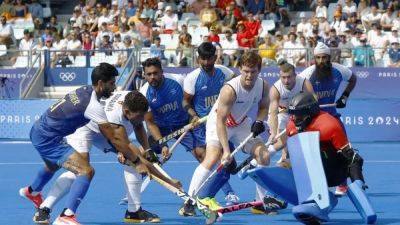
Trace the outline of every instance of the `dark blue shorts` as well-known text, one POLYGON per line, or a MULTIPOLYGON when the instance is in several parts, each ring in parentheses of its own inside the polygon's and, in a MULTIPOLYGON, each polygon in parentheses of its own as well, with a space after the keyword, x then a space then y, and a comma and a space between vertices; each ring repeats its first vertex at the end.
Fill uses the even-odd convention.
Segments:
POLYGON ((62 165, 74 151, 72 147, 64 141, 63 137, 50 137, 45 135, 45 132, 38 128, 38 123, 35 123, 32 128, 30 132, 30 139, 33 145, 36 149, 40 155, 43 160, 48 163, 61 167, 62 165))

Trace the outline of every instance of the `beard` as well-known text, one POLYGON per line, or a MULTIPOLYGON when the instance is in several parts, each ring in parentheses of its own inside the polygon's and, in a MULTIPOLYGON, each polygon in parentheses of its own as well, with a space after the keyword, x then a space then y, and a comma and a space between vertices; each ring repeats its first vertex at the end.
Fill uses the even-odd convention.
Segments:
POLYGON ((215 65, 209 65, 207 66, 201 66, 201 67, 206 73, 211 74, 212 70, 213 72, 214 66, 215 65))
POLYGON ((321 65, 317 65, 316 63, 315 71, 316 77, 318 80, 329 79, 332 77, 332 64, 330 61, 325 64, 321 65))

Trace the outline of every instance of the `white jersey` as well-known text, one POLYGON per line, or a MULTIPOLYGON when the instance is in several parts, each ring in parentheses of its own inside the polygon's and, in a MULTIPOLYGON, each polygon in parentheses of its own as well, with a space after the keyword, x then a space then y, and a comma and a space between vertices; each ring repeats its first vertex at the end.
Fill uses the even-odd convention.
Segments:
POLYGON ((287 109, 288 106, 290 101, 294 96, 302 91, 303 91, 303 89, 304 83, 306 79, 304 77, 296 76, 295 86, 290 90, 289 90, 285 87, 280 79, 273 84, 275 85, 273 85, 277 90, 280 96, 279 103, 279 107, 282 109, 287 109))
MULTIPOLYGON (((231 109, 231 112, 228 117, 226 122, 227 130, 227 137, 234 145, 238 145, 250 134, 251 126, 251 122, 250 113, 258 108, 258 105, 262 98, 264 90, 263 91, 264 83, 262 79, 258 78, 252 90, 248 91, 243 88, 240 82, 240 76, 239 76, 226 83, 235 91, 236 99, 231 109)), ((219 96, 209 115, 206 126, 206 141, 207 145, 213 145, 221 148, 217 133, 216 124, 217 111, 219 100, 219 96)), ((250 153, 254 146, 262 141, 259 137, 250 139, 244 147, 244 152, 250 153)))
MULTIPOLYGON (((108 150, 113 147, 108 143, 106 138, 102 135, 98 127, 97 123, 90 121, 88 124, 76 130, 76 132, 66 137, 68 142, 73 148, 79 152, 89 152, 92 144, 94 144, 98 148, 103 151, 108 150)), ((111 97, 104 101, 102 101, 104 108, 105 113, 109 122, 115 124, 124 126, 128 135, 133 132, 133 127, 129 120, 126 119, 123 115, 122 107, 125 97, 130 91, 115 91, 111 97)))
MULTIPOLYGON (((258 107, 258 104, 262 98, 264 89, 263 91, 264 84, 263 80, 258 77, 252 90, 248 91, 243 88, 240 82, 241 75, 227 82, 227 85, 231 86, 234 91, 236 96, 236 100, 231 109, 230 115, 228 117, 227 122, 227 126, 235 126, 239 124, 245 120, 249 113, 254 107, 258 107)), ((216 114, 216 111, 218 107, 219 96, 210 113, 216 114)))
MULTIPOLYGON (((294 87, 290 90, 287 89, 282 83, 280 79, 274 83, 274 86, 277 90, 280 96, 279 103, 279 108, 284 110, 284 111, 280 113, 277 115, 278 123, 278 132, 281 130, 285 129, 287 124, 289 120, 289 116, 286 110, 288 107, 289 103, 294 96, 304 90, 303 89, 304 83, 306 79, 305 78, 300 76, 296 76, 296 82, 294 87)), ((270 124, 271 120, 267 122, 270 124)), ((267 118, 270 120, 271 118, 272 117, 267 118)))

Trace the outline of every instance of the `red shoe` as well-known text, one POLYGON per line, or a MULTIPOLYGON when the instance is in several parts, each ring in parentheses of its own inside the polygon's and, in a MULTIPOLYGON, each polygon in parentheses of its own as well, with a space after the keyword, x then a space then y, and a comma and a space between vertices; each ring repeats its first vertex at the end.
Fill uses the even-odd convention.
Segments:
POLYGON ((59 216, 58 216, 56 220, 53 223, 53 225, 81 225, 77 220, 75 215, 69 216, 61 215, 59 216))
POLYGON ((28 187, 23 187, 25 188, 21 188, 19 191, 20 196, 25 198, 29 200, 34 203, 35 208, 39 208, 43 201, 42 195, 39 193, 36 195, 35 196, 30 193, 28 187))
POLYGON ((347 193, 348 187, 346 184, 342 184, 336 187, 335 195, 338 196, 343 196, 347 193))

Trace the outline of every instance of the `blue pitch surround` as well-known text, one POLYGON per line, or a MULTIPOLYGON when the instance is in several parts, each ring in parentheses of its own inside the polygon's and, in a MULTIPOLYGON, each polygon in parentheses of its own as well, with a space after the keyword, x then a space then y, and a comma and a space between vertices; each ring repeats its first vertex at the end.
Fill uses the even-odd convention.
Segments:
MULTIPOLYGON (((33 224, 32 219, 34 212, 33 205, 18 195, 19 188, 31 183, 42 162, 39 156, 30 143, 14 142, 0 142, 0 197, 2 201, 0 205, 0 224, 17 225, 33 224)), ((365 160, 365 170, 366 180, 369 187, 368 192, 369 197, 378 215, 378 224, 400 224, 400 181, 399 177, 400 165, 400 142, 394 143, 355 143, 354 146, 359 149, 365 160)), ((122 220, 126 207, 117 205, 120 199, 124 194, 123 173, 122 166, 117 163, 115 155, 111 154, 106 155, 97 150, 93 150, 91 158, 96 174, 86 197, 78 210, 78 220, 85 225, 110 225, 123 224, 122 220)), ((157 184, 151 183, 142 196, 143 208, 160 215, 163 224, 184 224, 199 225, 204 223, 203 217, 187 218, 180 217, 177 212, 182 203, 180 199, 157 184)), ((281 211, 280 215, 275 216, 253 215, 247 209, 237 212, 224 215, 223 220, 216 224, 243 225, 262 225, 277 224, 281 225, 298 224, 291 213, 291 205, 289 208, 281 211)), ((179 147, 170 161, 165 166, 167 172, 173 177, 180 179, 187 190, 194 169, 197 164, 191 155, 179 147)), ((330 224, 363 224, 363 221, 347 197, 340 199, 338 205, 330 215, 331 220, 330 224)), ((242 180, 233 175, 231 184, 242 200, 254 200, 255 183, 250 179, 242 180)), ((52 222, 60 212, 65 203, 65 199, 57 205, 52 214, 52 222)), ((218 192, 217 199, 223 202, 223 196, 218 192)), ((245 155, 240 155, 239 160, 243 160, 245 155)), ((47 193, 48 187, 43 192, 47 193)))

